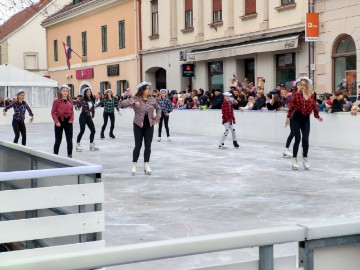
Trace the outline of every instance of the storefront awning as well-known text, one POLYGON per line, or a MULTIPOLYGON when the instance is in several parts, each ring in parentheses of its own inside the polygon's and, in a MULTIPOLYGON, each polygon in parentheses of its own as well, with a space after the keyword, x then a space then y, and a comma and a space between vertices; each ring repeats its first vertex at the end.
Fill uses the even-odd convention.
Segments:
POLYGON ((187 53, 187 61, 201 61, 215 59, 231 57, 250 54, 265 52, 279 51, 297 48, 300 34, 297 33, 296 35, 292 35, 284 37, 277 37, 264 39, 260 40, 248 41, 238 44, 231 46, 221 46, 209 48, 208 49, 196 50, 187 53))

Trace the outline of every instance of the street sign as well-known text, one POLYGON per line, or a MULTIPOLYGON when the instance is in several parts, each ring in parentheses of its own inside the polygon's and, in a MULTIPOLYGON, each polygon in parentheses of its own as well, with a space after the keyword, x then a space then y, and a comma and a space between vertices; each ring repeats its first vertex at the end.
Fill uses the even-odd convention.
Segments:
POLYGON ((194 64, 184 64, 182 65, 183 77, 195 77, 194 66, 194 64))
POLYGON ((320 24, 319 19, 319 13, 307 13, 306 16, 306 24, 305 37, 305 41, 310 42, 314 42, 319 41, 319 28, 320 24))

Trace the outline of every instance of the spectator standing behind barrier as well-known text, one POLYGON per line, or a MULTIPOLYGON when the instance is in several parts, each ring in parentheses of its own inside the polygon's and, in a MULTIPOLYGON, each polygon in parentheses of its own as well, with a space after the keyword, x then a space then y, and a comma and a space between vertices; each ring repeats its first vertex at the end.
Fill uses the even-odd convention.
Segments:
POLYGON ((302 137, 303 157, 303 165, 306 170, 310 169, 308 158, 309 143, 310 125, 310 116, 314 111, 314 115, 321 123, 323 120, 319 115, 319 111, 316 105, 315 95, 312 89, 312 80, 306 77, 300 77, 301 93, 295 92, 293 95, 293 99, 287 115, 286 122, 286 126, 290 124, 290 118, 294 119, 293 120, 293 130, 295 137, 295 142, 293 148, 293 153, 292 168, 296 171, 299 167, 297 157, 299 145, 302 137))
POLYGON ((5 103, 2 97, 0 97, 0 107, 5 107, 5 103))
POLYGON ((224 97, 220 90, 221 89, 215 89, 213 99, 212 97, 210 109, 221 109, 222 104, 224 100, 224 97))
POLYGON ((173 106, 170 100, 168 99, 167 95, 167 91, 166 89, 162 89, 160 90, 161 98, 157 100, 158 103, 161 109, 161 117, 159 122, 158 135, 158 142, 161 142, 161 138, 162 128, 163 122, 164 122, 167 135, 167 139, 170 143, 171 141, 169 129, 169 115, 173 110, 173 106))
POLYGON ((51 114, 55 124, 55 135, 54 154, 58 155, 62 139, 63 133, 64 131, 65 133, 67 145, 67 154, 69 158, 72 158, 73 144, 73 124, 74 116, 73 105, 73 101, 69 95, 70 87, 64 83, 60 88, 58 97, 53 103, 51 114))
POLYGON ((266 99, 264 95, 264 91, 262 90, 258 90, 256 96, 255 107, 254 105, 253 110, 260 110, 264 107, 266 106, 266 99))
POLYGON ((343 92, 344 91, 340 90, 334 93, 334 97, 332 101, 332 108, 328 110, 329 113, 342 112, 343 110, 343 105, 345 104, 343 92))
POLYGON ((267 109, 270 110, 276 111, 279 110, 283 110, 284 108, 282 106, 279 95, 277 94, 272 94, 272 98, 267 104, 267 109))
POLYGON ((343 79, 339 84, 338 89, 336 90, 341 91, 344 93, 349 94, 349 90, 348 83, 347 79, 343 79))
POLYGON ((356 116, 359 111, 360 113, 360 84, 358 87, 357 94, 357 98, 356 100, 352 106, 350 113, 352 116, 356 116))
POLYGON ((133 124, 134 137, 135 141, 135 146, 133 152, 133 161, 131 169, 132 174, 135 175, 137 170, 137 163, 140 153, 141 148, 144 140, 145 147, 144 156, 144 168, 145 174, 150 175, 152 171, 149 165, 150 158, 151 152, 151 146, 153 137, 154 129, 154 125, 159 123, 161 115, 161 109, 156 99, 150 96, 150 87, 151 83, 145 81, 137 85, 137 92, 135 96, 121 102, 121 107, 133 107, 135 114, 133 124), (154 111, 156 111, 156 115, 154 117, 154 111))
POLYGON ((14 110, 12 125, 15 134, 14 143, 18 143, 19 138, 21 133, 22 141, 22 145, 26 146, 26 134, 25 117, 26 109, 31 117, 30 120, 30 124, 33 120, 33 114, 30 108, 24 99, 25 99, 25 92, 21 89, 17 91, 17 96, 16 101, 12 103, 5 107, 3 111, 3 115, 6 116, 6 112, 11 108, 15 109, 14 110))
POLYGON ((224 125, 225 131, 219 143, 219 149, 226 149, 224 142, 230 130, 232 134, 233 144, 236 149, 240 148, 237 142, 237 141, 235 129, 232 125, 236 123, 235 119, 233 105, 230 100, 230 97, 233 95, 229 92, 225 92, 223 96, 224 96, 224 100, 221 106, 222 108, 222 124, 224 125))

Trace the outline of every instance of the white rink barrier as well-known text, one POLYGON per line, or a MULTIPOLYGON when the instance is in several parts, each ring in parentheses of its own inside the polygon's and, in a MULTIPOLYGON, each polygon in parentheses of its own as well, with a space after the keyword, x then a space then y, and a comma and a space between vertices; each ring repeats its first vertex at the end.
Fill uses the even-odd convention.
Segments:
MULTIPOLYGON (((310 145, 313 146, 360 150, 360 145, 358 137, 360 133, 360 115, 353 117, 348 113, 320 113, 324 119, 324 123, 320 123, 311 115, 311 122, 310 145)), ((285 125, 286 112, 256 111, 242 112, 244 111, 236 111, 235 114, 237 124, 235 126, 237 134, 238 140, 254 140, 264 142, 270 142, 285 143, 290 131, 285 125)), ((170 132, 175 133, 186 134, 194 136, 208 136, 220 138, 224 131, 221 122, 221 110, 174 110, 170 115, 170 132)), ((123 116, 121 117, 116 114, 116 123, 115 128, 119 128, 132 129, 132 124, 134 113, 132 109, 121 109, 123 116)), ((34 123, 53 122, 50 113, 51 108, 34 108, 33 111, 35 116, 34 123)), ((104 108, 96 108, 95 123, 98 131, 103 123, 102 113, 104 108)), ((0 116, 0 123, 11 124, 12 118, 12 113, 10 110, 7 117, 0 116)), ((76 110, 75 123, 78 122, 79 111, 76 110)))
POLYGON ((92 250, 62 253, 51 255, 36 256, 31 258, 16 258, 6 261, 0 260, 0 269, 7 270, 26 270, 30 269, 45 270, 58 270, 91 269, 110 266, 121 265, 208 253, 222 251, 246 248, 259 247, 259 261, 252 263, 240 263, 235 266, 229 265, 217 266, 213 268, 196 268, 203 270, 207 269, 226 270, 234 269, 245 270, 296 270, 296 260, 294 256, 275 260, 273 250, 274 245, 293 242, 299 242, 299 254, 297 266, 304 270, 358 270, 359 263, 360 223, 360 219, 343 219, 345 220, 330 222, 331 221, 274 228, 252 230, 219 234, 192 237, 113 247, 92 250), (293 267, 289 266, 293 260, 293 267), (284 263, 277 264, 280 260, 284 263), (289 268, 284 268, 286 264, 289 268))
POLYGON ((102 239, 102 233, 105 229, 104 214, 101 207, 104 200, 104 187, 101 180, 102 166, 50 154, 12 143, 0 142, 0 243, 6 246, 11 251, 0 253, 0 270, 2 262, 22 258, 32 258, 60 253, 97 249, 105 247, 105 243, 102 239))

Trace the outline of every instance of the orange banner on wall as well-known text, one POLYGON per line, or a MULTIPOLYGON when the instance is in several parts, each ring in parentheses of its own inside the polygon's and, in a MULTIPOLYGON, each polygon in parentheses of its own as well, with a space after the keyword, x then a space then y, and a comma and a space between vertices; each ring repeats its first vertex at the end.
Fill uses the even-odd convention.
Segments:
POLYGON ((307 13, 306 16, 306 24, 305 37, 305 41, 319 41, 319 29, 320 25, 319 18, 319 13, 307 13))

